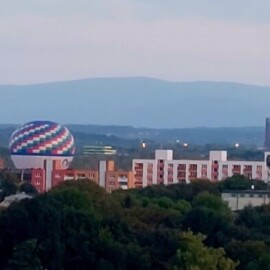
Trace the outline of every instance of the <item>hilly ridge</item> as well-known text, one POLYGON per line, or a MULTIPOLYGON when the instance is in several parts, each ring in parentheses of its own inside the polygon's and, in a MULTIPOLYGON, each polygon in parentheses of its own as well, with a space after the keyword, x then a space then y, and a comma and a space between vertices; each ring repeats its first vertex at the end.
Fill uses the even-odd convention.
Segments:
POLYGON ((114 125, 157 128, 216 127, 224 127, 263 126, 265 117, 270 114, 269 102, 270 98, 270 87, 264 87, 234 83, 212 82, 171 82, 148 78, 139 77, 137 78, 100 78, 72 81, 19 86, 15 85, 0 86, 1 105, 0 110, 1 116, 0 123, 22 123, 36 119, 47 119, 63 123, 93 124, 102 125, 114 125))

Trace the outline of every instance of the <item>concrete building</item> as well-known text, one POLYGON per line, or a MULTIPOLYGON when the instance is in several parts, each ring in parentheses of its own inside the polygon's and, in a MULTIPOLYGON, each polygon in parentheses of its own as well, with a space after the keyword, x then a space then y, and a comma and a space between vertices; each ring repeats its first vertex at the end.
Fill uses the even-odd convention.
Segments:
POLYGON ((87 156, 92 155, 98 155, 96 154, 103 155, 115 155, 117 152, 117 150, 112 148, 112 146, 93 145, 88 145, 83 147, 83 155, 87 156))
POLYGON ((0 169, 4 169, 5 168, 5 164, 4 159, 0 157, 0 169))
POLYGON ((266 118, 265 123, 265 141, 264 145, 266 149, 270 149, 270 118, 266 118))
POLYGON ((105 188, 107 192, 112 192, 113 190, 122 189, 127 189, 132 188, 134 187, 133 183, 134 183, 133 179, 133 175, 132 171, 124 171, 115 169, 115 165, 114 161, 101 161, 99 167, 99 185, 105 188))
POLYGON ((46 183, 48 176, 51 180, 51 188, 56 186, 63 182, 68 181, 75 181, 81 179, 87 179, 106 189, 106 191, 111 192, 117 189, 128 189, 134 187, 133 175, 132 171, 124 171, 116 169, 114 161, 100 161, 99 170, 88 170, 68 169, 64 170, 55 166, 51 170, 49 176, 45 168, 29 169, 4 169, 0 170, 0 174, 5 174, 10 173, 16 175, 18 179, 32 184, 36 188, 38 192, 44 192, 47 190, 46 183))
POLYGON ((155 150, 155 159, 134 159, 132 163, 132 169, 134 176, 134 188, 140 188, 155 184, 162 184, 166 185, 176 183, 188 183, 193 180, 198 179, 209 179, 213 181, 220 181, 225 179, 234 175, 243 175, 247 178, 261 180, 267 180, 268 176, 268 169, 266 165, 266 160, 270 152, 265 152, 265 158, 261 161, 243 161, 227 160, 227 151, 210 151, 208 160, 173 160, 173 150, 155 150))
POLYGON ((74 181, 84 179, 88 179, 96 183, 97 185, 99 182, 99 178, 98 171, 90 170, 79 170, 70 169, 66 170, 53 170, 52 173, 52 183, 53 187, 54 187, 61 183, 65 181, 69 181, 73 180, 74 181))
POLYGON ((252 190, 244 190, 242 191, 226 191, 222 193, 222 198, 228 205, 232 211, 238 211, 249 205, 254 207, 263 205, 268 204, 270 203, 270 191, 266 190, 258 190, 260 191, 252 190))

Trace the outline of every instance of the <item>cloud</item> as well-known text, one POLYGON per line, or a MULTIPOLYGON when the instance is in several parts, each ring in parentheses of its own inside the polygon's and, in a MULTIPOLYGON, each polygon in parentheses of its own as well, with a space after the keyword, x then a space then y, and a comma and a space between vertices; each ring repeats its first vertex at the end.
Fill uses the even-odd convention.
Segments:
POLYGON ((118 5, 123 4, 121 9, 114 8, 114 18, 97 18, 82 14, 59 16, 31 15, 8 15, 0 17, 0 83, 23 83, 69 79, 85 77, 104 76, 120 76, 141 75, 158 77, 173 80, 225 80, 245 82, 259 84, 270 84, 268 73, 270 66, 270 23, 254 23, 240 22, 202 18, 167 18, 156 20, 145 20, 133 16, 137 6, 130 6, 125 0, 118 0, 118 5), (125 12, 126 16, 119 16, 125 12))

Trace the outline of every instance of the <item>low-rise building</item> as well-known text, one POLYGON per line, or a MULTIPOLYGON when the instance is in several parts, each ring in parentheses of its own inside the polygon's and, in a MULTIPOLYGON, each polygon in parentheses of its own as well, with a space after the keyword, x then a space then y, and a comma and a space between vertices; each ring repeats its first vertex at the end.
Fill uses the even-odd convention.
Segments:
POLYGON ((87 156, 92 155, 98 155, 96 154, 103 155, 115 155, 117 152, 118 151, 111 146, 95 145, 88 145, 83 147, 83 155, 87 156))
POLYGON ((222 198, 228 205, 232 211, 237 211, 241 210, 245 207, 248 206, 252 206, 254 207, 263 205, 268 204, 270 203, 270 191, 268 190, 241 190, 239 191, 226 191, 222 192, 222 198))

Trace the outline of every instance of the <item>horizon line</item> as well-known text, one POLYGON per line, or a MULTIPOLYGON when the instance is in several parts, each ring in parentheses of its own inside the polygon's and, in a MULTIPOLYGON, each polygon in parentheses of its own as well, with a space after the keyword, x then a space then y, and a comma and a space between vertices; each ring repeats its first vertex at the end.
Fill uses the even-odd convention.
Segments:
POLYGON ((234 84, 246 86, 253 86, 265 88, 270 87, 270 85, 262 85, 258 84, 241 82, 237 81, 212 80, 184 80, 180 81, 161 78, 149 76, 137 75, 139 76, 133 75, 135 76, 101 76, 87 77, 68 79, 63 79, 48 81, 28 83, 19 83, 1 84, 0 82, 0 87, 15 87, 36 86, 50 84, 66 83, 70 83, 86 81, 93 80, 111 80, 132 79, 136 79, 153 80, 163 82, 171 83, 175 84, 180 83, 186 84, 193 83, 209 83, 234 84))

